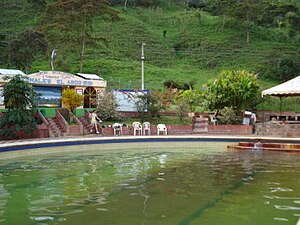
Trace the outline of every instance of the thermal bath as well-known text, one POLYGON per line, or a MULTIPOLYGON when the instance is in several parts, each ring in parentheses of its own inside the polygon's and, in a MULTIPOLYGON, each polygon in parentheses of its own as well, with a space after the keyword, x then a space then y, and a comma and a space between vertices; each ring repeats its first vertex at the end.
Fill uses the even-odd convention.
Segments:
POLYGON ((0 154, 0 224, 27 225, 129 225, 245 225, 274 225, 279 224, 296 225, 300 217, 300 153, 295 153, 227 150, 227 142, 165 142, 118 143, 97 144, 57 147, 38 149, 29 149, 0 154))

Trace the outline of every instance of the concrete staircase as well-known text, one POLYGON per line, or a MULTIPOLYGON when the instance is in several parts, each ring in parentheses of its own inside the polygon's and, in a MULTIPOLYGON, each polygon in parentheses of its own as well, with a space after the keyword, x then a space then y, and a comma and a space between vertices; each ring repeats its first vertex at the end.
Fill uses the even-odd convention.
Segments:
POLYGON ((89 121, 84 117, 80 117, 78 118, 80 122, 81 122, 83 126, 83 130, 84 134, 89 134, 90 132, 90 126, 91 128, 89 121))
POLYGON ((61 127, 58 122, 56 118, 46 118, 46 119, 48 123, 49 131, 49 137, 58 137, 67 136, 66 130, 61 127))
POLYGON ((194 120, 192 133, 195 134, 207 134, 208 132, 208 125, 209 123, 208 118, 204 117, 194 117, 194 120))

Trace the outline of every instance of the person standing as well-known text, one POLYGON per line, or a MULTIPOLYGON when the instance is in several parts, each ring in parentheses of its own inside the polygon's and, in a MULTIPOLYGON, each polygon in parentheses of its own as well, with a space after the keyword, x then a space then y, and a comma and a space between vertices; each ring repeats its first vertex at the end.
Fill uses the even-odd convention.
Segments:
POLYGON ((252 112, 251 115, 251 119, 252 129, 252 133, 255 134, 256 129, 255 125, 256 126, 257 117, 256 116, 255 112, 252 112))
POLYGON ((98 126, 98 122, 100 123, 102 122, 100 118, 97 115, 96 110, 94 110, 90 113, 89 117, 91 126, 90 132, 92 133, 94 128, 96 132, 96 134, 99 134, 98 126))

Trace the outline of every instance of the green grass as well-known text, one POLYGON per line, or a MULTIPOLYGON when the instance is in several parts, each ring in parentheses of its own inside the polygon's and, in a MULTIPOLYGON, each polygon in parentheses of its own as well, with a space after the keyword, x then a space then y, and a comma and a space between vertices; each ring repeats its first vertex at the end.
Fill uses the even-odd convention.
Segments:
MULTIPOLYGON (((121 20, 113 22, 96 18, 94 22, 94 35, 105 37, 109 43, 108 47, 99 41, 98 47, 86 47, 83 72, 100 74, 108 83, 108 88, 141 89, 141 42, 146 43, 145 50, 145 88, 161 90, 163 81, 171 79, 182 82, 194 80, 196 83, 195 87, 199 88, 223 69, 246 70, 257 72, 271 61, 275 60, 286 54, 295 54, 299 46, 293 44, 287 37, 286 31, 273 28, 265 28, 253 26, 250 38, 250 44, 246 43, 245 31, 239 22, 228 19, 223 27, 223 19, 205 12, 201 12, 201 21, 197 17, 197 12, 193 10, 188 11, 185 7, 178 4, 164 2, 157 9, 129 7, 125 13, 121 7, 117 7, 121 20), (183 46, 176 52, 174 46, 179 43, 183 46), (166 37, 163 36, 163 30, 167 30, 166 37)), ((2 11, 2 17, 5 25, 3 31, 15 34, 29 26, 33 26, 39 22, 40 12, 34 13, 29 8, 26 0, 17 0, 15 4, 8 0, 2 0, 4 7, 2 11), (16 4, 23 6, 16 8, 12 6, 16 4)), ((55 69, 73 73, 79 72, 79 56, 59 48, 58 58, 67 64, 67 68, 60 66, 57 59, 55 63, 55 69)), ((29 72, 35 72, 39 70, 50 70, 48 55, 34 62, 29 72)), ((261 89, 267 88, 278 83, 274 81, 264 79, 260 76, 261 89)), ((57 47, 49 43, 49 54, 52 49, 57 47)))

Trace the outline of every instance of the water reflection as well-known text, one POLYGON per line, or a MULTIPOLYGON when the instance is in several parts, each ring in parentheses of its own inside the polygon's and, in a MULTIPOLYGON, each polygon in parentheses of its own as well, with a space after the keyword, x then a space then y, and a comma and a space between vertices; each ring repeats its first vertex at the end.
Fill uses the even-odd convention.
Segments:
MULTIPOLYGON (((300 155, 276 154, 272 153, 256 155, 252 152, 226 151, 222 148, 217 148, 212 151, 208 147, 201 148, 190 145, 183 148, 166 148, 162 151, 146 149, 146 151, 139 149, 132 151, 125 150, 115 151, 98 154, 91 152, 72 154, 61 154, 43 158, 37 157, 32 157, 12 162, 1 162, 0 167, 0 224, 58 224, 75 225, 85 223, 91 225, 112 224, 116 225, 147 224, 165 225, 212 224, 251 224, 253 218, 264 218, 264 221, 286 221, 293 222, 297 220, 296 214, 300 211, 299 202, 300 197, 299 183, 300 155)), ((267 223, 260 223, 258 219, 258 225, 267 223)))

